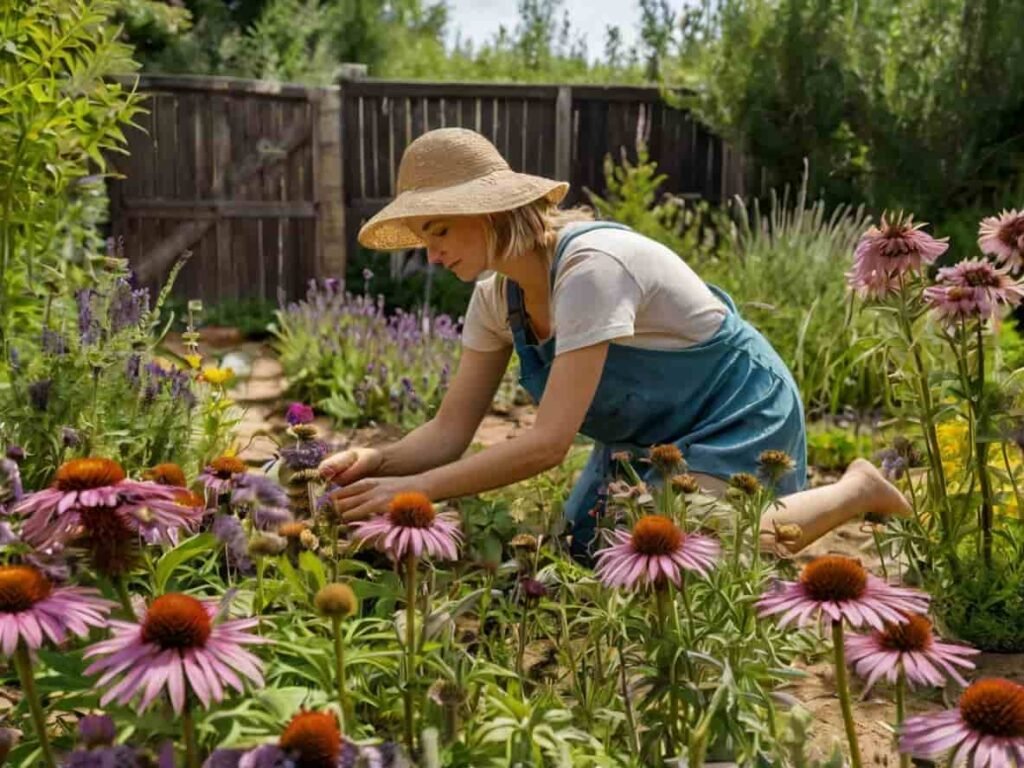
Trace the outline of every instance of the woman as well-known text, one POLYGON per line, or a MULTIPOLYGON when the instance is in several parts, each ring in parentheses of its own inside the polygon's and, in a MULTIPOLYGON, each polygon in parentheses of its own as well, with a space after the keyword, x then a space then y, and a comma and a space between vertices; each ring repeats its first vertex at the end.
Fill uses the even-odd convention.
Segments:
POLYGON ((673 251, 620 225, 594 221, 584 211, 557 209, 569 187, 565 183, 513 172, 492 143, 471 130, 448 128, 428 132, 409 145, 399 167, 396 198, 361 228, 359 241, 381 251, 425 246, 429 260, 470 283, 490 269, 497 273, 476 283, 464 323, 462 360, 435 418, 386 448, 353 448, 330 456, 321 466, 322 475, 343 485, 333 499, 346 522, 383 512, 394 494, 416 489, 436 501, 482 492, 526 479, 561 463, 580 431, 597 441, 590 460, 565 505, 574 555, 585 559, 592 543, 599 493, 614 450, 629 449, 639 458, 651 444, 674 443, 681 449, 689 469, 707 491, 721 495, 731 474, 756 471, 758 455, 771 448, 787 452, 796 465, 780 482, 781 504, 764 514, 763 531, 795 523, 800 533, 787 544, 794 552, 848 519, 867 513, 885 515, 910 513, 906 500, 870 463, 858 459, 834 485, 806 491, 806 446, 801 398, 792 376, 768 342, 740 316, 729 295, 707 284, 673 251), (496 391, 514 348, 521 361, 521 383, 539 404, 535 424, 520 436, 463 457, 496 391))

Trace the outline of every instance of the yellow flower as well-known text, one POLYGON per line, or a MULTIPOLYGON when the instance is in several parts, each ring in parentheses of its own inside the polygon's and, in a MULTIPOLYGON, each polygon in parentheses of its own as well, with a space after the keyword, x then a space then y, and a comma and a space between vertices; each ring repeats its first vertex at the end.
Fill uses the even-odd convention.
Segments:
POLYGON ((199 369, 202 360, 202 356, 197 354, 187 354, 182 357, 187 363, 191 369, 195 370, 199 369))
POLYGON ((230 368, 224 368, 208 367, 203 369, 202 374, 202 378, 206 381, 216 386, 223 386, 234 378, 234 371, 230 368))

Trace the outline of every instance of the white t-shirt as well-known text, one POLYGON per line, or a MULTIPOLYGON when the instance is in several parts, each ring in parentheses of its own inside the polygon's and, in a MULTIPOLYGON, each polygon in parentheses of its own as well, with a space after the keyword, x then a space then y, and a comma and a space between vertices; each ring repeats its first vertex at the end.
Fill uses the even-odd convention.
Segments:
MULTIPOLYGON (((713 336, 729 311, 679 255, 656 241, 632 231, 604 228, 581 234, 571 241, 562 257, 556 273, 552 301, 552 331, 556 339, 555 355, 607 341, 634 347, 669 350, 693 346, 713 336)), ((508 322, 505 282, 492 275, 476 283, 463 325, 462 340, 466 347, 480 351, 496 351, 513 345, 513 337, 508 322)))

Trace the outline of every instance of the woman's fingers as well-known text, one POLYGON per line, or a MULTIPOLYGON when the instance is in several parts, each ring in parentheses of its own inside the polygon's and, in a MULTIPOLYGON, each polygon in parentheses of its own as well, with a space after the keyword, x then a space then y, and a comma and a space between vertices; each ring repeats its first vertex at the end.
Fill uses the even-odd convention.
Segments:
POLYGON ((371 480, 361 480, 349 485, 345 485, 331 493, 331 498, 336 501, 346 500, 366 494, 375 487, 375 483, 371 480))
POLYGON ((325 481, 330 481, 338 479, 340 475, 350 468, 357 460, 357 455, 355 451, 349 450, 346 450, 333 454, 322 461, 318 467, 320 475, 325 481))
POLYGON ((353 509, 342 513, 342 521, 347 524, 368 519, 375 514, 374 508, 371 503, 365 503, 353 509))
POLYGON ((353 483, 368 474, 372 471, 372 462, 368 454, 362 453, 358 453, 352 463, 341 471, 336 477, 336 481, 343 484, 353 483))

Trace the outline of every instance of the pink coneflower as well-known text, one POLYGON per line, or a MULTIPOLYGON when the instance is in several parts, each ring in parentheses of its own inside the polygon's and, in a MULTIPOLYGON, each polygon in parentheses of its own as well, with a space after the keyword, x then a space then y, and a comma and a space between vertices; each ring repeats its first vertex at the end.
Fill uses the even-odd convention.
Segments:
POLYGON ((999 268, 984 259, 963 260, 955 266, 940 269, 937 276, 937 284, 924 289, 924 300, 931 305, 940 317, 950 321, 990 316, 995 317, 1001 305, 1012 306, 1019 304, 1024 296, 1024 287, 1010 277, 1008 268, 999 268))
POLYGON ((22 532, 23 538, 35 547, 43 549, 56 545, 63 545, 82 535, 98 541, 113 534, 119 539, 128 534, 139 534, 149 543, 176 543, 178 531, 192 527, 202 516, 202 511, 178 503, 177 496, 179 489, 150 482, 129 480, 119 463, 105 458, 91 457, 70 460, 59 468, 51 487, 26 496, 12 508, 12 513, 27 516, 22 532))
POLYGON ((901 730, 900 751, 916 757, 950 759, 948 764, 956 766, 964 765, 975 768, 1018 768, 1024 765, 1024 686, 1002 678, 986 678, 973 683, 961 696, 957 708, 939 713, 916 716, 908 719, 901 730))
POLYGON ((5 656, 12 657, 20 641, 32 651, 40 648, 45 638, 54 644, 60 645, 70 632, 82 638, 88 635, 90 627, 103 627, 107 624, 106 616, 115 604, 99 597, 95 589, 76 587, 57 587, 38 569, 29 565, 0 565, 0 648, 5 656))
POLYGON ((70 632, 81 637, 87 636, 90 627, 106 626, 106 616, 113 604, 98 597, 96 590, 73 587, 57 587, 37 568, 26 565, 2 565, 0 569, 0 648, 5 656, 12 657, 39 743, 43 764, 52 768, 56 763, 47 734, 47 716, 35 686, 31 653, 41 647, 45 638, 56 644, 62 643, 70 632))
POLYGON ((870 574, 855 559, 834 555, 826 555, 815 559, 805 566, 797 582, 779 582, 775 590, 763 596, 757 603, 761 616, 782 614, 779 623, 784 626, 796 620, 801 626, 822 614, 832 621, 839 622, 844 620, 852 626, 859 627, 866 623, 880 631, 884 630, 886 622, 899 624, 906 622, 906 614, 922 613, 927 610, 929 595, 914 590, 892 586, 870 574))
POLYGON ((214 622, 219 607, 213 602, 202 602, 185 594, 170 593, 157 598, 151 603, 141 623, 110 621, 113 637, 89 647, 85 652, 85 658, 104 657, 92 663, 86 670, 88 675, 102 674, 97 683, 101 688, 109 685, 120 675, 120 680, 102 695, 101 706, 113 700, 125 705, 140 693, 139 712, 144 711, 166 687, 175 713, 180 714, 185 707, 187 691, 191 690, 205 707, 224 698, 224 688, 230 686, 240 693, 244 692, 243 676, 259 687, 263 684, 260 660, 242 647, 267 641, 246 631, 257 624, 256 618, 214 622))
POLYGON ((955 668, 974 669, 974 664, 965 657, 977 654, 978 650, 964 646, 943 642, 934 636, 930 620, 922 614, 912 614, 901 624, 886 623, 884 630, 865 635, 851 635, 846 638, 846 657, 848 662, 865 681, 866 689, 870 689, 883 675, 889 683, 896 683, 901 664, 909 684, 942 687, 950 676, 962 686, 968 685, 955 668))
POLYGON ((1004 210, 997 216, 988 217, 982 220, 979 229, 978 245, 982 252, 994 256, 1000 264, 1008 267, 1012 270, 1024 266, 1024 210, 1014 210, 1004 210))
POLYGON ((229 493, 235 488, 237 480, 248 471, 247 465, 240 459, 234 456, 222 455, 212 460, 199 475, 198 479, 203 483, 204 487, 218 497, 229 493))
POLYGON ((883 213, 880 227, 873 226, 862 236, 855 249, 853 269, 847 275, 848 284, 865 297, 878 298, 896 290, 899 278, 904 275, 921 273, 926 266, 931 264, 948 249, 947 238, 936 239, 921 230, 924 224, 914 224, 911 215, 904 219, 901 215, 890 222, 883 213))
POLYGON ((425 555, 433 558, 455 560, 458 556, 457 548, 461 540, 457 516, 450 513, 437 514, 430 500, 423 494, 412 492, 398 494, 390 501, 388 512, 369 520, 352 524, 353 534, 357 539, 377 542, 378 546, 400 560, 410 553, 417 557, 425 555))
POLYGON ((631 532, 618 530, 611 533, 614 544, 596 553, 597 560, 596 575, 606 586, 633 588, 646 584, 655 585, 668 580, 677 586, 681 586, 683 569, 690 570, 706 576, 720 554, 720 545, 714 539, 698 534, 687 534, 669 518, 661 515, 646 515, 638 520, 631 532))

